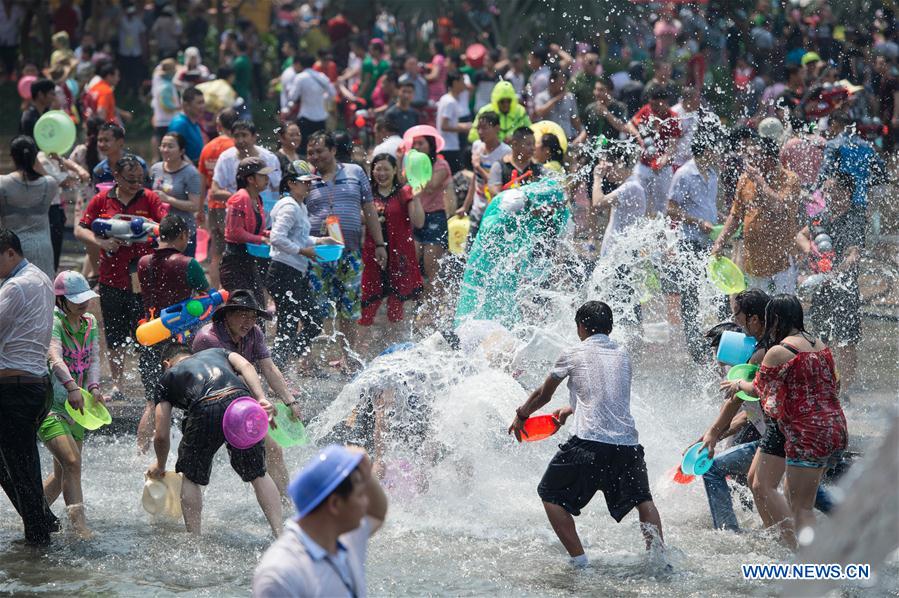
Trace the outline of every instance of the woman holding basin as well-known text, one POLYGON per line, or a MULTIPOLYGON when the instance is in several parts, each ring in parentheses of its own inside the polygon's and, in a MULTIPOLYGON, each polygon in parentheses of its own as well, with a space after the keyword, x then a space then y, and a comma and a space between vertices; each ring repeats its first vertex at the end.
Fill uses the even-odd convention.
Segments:
POLYGON ((272 227, 270 235, 271 248, 271 260, 265 280, 266 285, 276 305, 278 316, 276 337, 273 350, 274 363, 280 368, 285 368, 292 359, 303 355, 308 351, 311 341, 321 330, 317 306, 307 273, 310 259, 317 259, 316 246, 337 243, 330 237, 310 237, 311 226, 305 202, 313 181, 321 179, 307 162, 297 160, 282 169, 283 177, 280 183, 281 198, 271 211, 272 227), (298 332, 298 326, 302 322, 302 329, 298 332))
POLYGON ((48 504, 52 505, 62 492, 70 520, 77 535, 85 540, 92 535, 86 523, 81 482, 82 451, 85 429, 67 413, 66 402, 75 410, 84 410, 84 390, 90 393, 95 401, 106 402, 100 390, 100 363, 97 320, 88 310, 91 300, 98 297, 80 273, 68 271, 59 273, 54 282, 56 301, 48 359, 52 373, 53 403, 37 434, 53 456, 53 471, 44 482, 44 493, 48 504))
POLYGON ((239 289, 250 289, 259 305, 265 305, 262 272, 264 266, 261 259, 269 257, 269 233, 265 229, 266 216, 261 195, 268 188, 269 182, 269 175, 274 169, 266 165, 265 161, 257 157, 249 157, 241 160, 238 166, 236 176, 238 190, 226 202, 225 247, 220 270, 221 285, 230 292, 239 289))

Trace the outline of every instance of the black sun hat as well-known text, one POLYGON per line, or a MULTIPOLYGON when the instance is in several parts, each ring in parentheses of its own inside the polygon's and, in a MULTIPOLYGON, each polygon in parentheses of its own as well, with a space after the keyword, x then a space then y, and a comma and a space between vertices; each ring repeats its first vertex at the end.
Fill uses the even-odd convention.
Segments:
POLYGON ((224 315, 230 311, 251 311, 256 312, 257 316, 269 321, 273 317, 265 310, 260 307, 251 291, 244 289, 238 289, 231 293, 226 303, 222 305, 213 313, 212 317, 214 321, 219 321, 224 315))

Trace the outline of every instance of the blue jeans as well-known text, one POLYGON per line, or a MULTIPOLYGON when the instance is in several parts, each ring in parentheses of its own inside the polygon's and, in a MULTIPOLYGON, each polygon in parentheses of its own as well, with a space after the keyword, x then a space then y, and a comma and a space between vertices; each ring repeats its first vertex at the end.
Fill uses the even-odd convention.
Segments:
MULTIPOLYGON (((714 528, 735 531, 739 531, 739 527, 734 510, 729 487, 725 476, 743 475, 747 474, 758 447, 759 441, 754 441, 732 447, 714 457, 712 466, 703 477, 714 528)), ((824 513, 828 513, 832 508, 832 501, 827 491, 819 485, 814 506, 824 513)))
POLYGON ((703 476, 706 491, 713 522, 714 529, 727 529, 733 531, 739 531, 739 527, 733 507, 730 491, 727 483, 726 476, 731 475, 745 475, 749 469, 757 449, 759 442, 754 441, 732 447, 721 453, 715 455, 712 466, 703 476))

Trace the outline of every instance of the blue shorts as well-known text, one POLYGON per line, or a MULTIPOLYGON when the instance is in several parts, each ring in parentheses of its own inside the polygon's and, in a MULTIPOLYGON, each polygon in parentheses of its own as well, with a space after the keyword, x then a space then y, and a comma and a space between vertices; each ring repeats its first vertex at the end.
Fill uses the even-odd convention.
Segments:
POLYGON ((419 229, 414 229, 413 235, 415 240, 422 244, 435 245, 439 245, 448 250, 448 230, 446 212, 442 211, 425 213, 425 221, 423 227, 419 229))

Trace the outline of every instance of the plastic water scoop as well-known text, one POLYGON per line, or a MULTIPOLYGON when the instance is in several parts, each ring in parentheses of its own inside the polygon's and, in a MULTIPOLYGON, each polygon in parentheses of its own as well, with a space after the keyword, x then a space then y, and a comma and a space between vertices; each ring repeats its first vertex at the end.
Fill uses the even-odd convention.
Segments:
MULTIPOLYGON (((750 382, 754 380, 755 376, 759 369, 759 366, 752 364, 740 364, 732 367, 727 374, 727 380, 731 381, 738 380, 742 380, 750 382)), ((739 391, 735 395, 742 400, 752 402, 758 401, 759 397, 754 397, 743 391, 739 391)))
POLYGON ((222 425, 225 438, 230 445, 239 449, 247 449, 261 441, 268 432, 269 426, 267 413, 255 399, 246 396, 235 399, 227 408, 223 416, 222 425))
POLYGON ((721 291, 729 295, 736 294, 746 289, 745 277, 743 273, 735 263, 728 258, 719 256, 710 258, 707 268, 708 279, 721 291))
POLYGON ((309 440, 303 424, 300 420, 291 418, 291 413, 290 408, 282 403, 276 405, 276 413, 274 417, 274 421, 275 425, 269 428, 269 436, 282 447, 287 448, 295 446, 308 444, 309 440))
POLYGON ((110 414, 104 405, 95 399, 92 394, 81 387, 80 391, 82 395, 84 403, 83 410, 74 409, 68 401, 65 402, 65 410, 74 421, 86 429, 91 430, 96 430, 103 426, 111 423, 112 419, 110 414))
POLYGON ((523 430, 520 437, 522 441, 532 442, 542 440, 553 435, 559 430, 560 426, 559 420, 549 414, 530 417, 524 423, 523 430))
POLYGON ((750 359, 756 348, 757 343, 756 339, 740 332, 732 331, 724 331, 721 336, 716 358, 720 362, 733 366, 746 363, 750 359))
POLYGON ((711 467, 713 461, 708 455, 708 450, 703 447, 703 442, 698 442, 690 447, 683 456, 680 468, 684 474, 692 476, 700 476, 706 473, 711 467))

